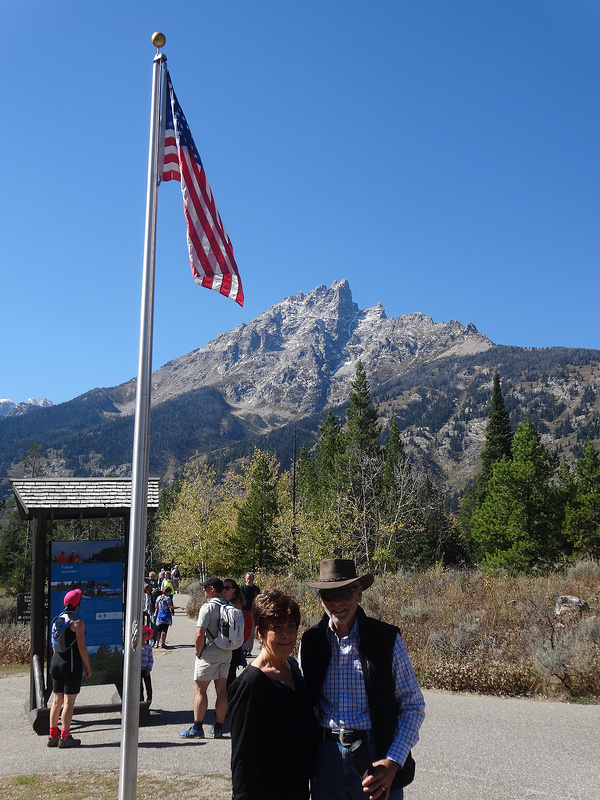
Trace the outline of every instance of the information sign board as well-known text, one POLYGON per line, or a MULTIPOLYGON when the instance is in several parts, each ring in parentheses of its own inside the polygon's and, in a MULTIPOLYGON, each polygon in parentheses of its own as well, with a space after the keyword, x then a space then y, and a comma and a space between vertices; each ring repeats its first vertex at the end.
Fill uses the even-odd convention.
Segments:
POLYGON ((82 601, 77 617, 85 621, 85 637, 92 668, 90 684, 119 683, 122 675, 123 629, 123 567, 124 549, 122 540, 97 540, 91 541, 52 542, 51 549, 50 591, 50 622, 64 610, 64 594, 78 587, 82 592, 82 601))

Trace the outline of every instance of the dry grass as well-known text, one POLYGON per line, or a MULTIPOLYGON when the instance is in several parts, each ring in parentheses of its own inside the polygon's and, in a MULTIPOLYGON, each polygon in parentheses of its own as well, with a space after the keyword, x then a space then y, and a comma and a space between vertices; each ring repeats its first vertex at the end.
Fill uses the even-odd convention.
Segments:
POLYGON ((0 666, 16 665, 30 662, 30 626, 27 624, 11 624, 0 628, 0 666))
MULTIPOLYGON (((600 699, 600 627, 599 606, 600 564, 585 560, 548 575, 525 575, 514 577, 504 574, 490 575, 476 570, 464 571, 436 568, 423 573, 401 573, 379 577, 363 597, 366 612, 399 626, 421 685, 427 688, 501 695, 589 699, 600 699), (590 611, 582 616, 576 613, 558 621, 554 616, 554 602, 560 594, 575 595, 587 601, 590 611)), ((257 575, 257 583, 264 588, 276 585, 285 585, 298 600, 302 609, 304 627, 317 622, 322 612, 316 592, 302 583, 280 576, 257 575)), ((29 634, 27 626, 0 626, 0 664, 28 663, 29 658, 29 634)), ((194 618, 204 597, 200 585, 187 584, 186 591, 191 595, 187 613, 194 618)))
MULTIPOLYGON (((46 798, 77 798, 77 800, 98 800, 98 798, 116 798, 118 794, 118 771, 108 771, 100 772, 88 771, 52 774, 0 777, 0 798, 8 800, 42 800, 46 798)), ((192 797, 196 800, 231 800, 231 779, 223 776, 211 776, 170 773, 166 779, 163 771, 154 773, 139 773, 137 798, 159 797, 163 800, 178 800, 182 797, 192 797)))
MULTIPOLYGON (((373 587, 363 594, 363 603, 367 613, 399 626, 421 685, 425 688, 515 696, 539 696, 566 699, 583 698, 597 701, 600 697, 600 630, 598 589, 600 582, 600 565, 595 562, 581 562, 549 575, 511 577, 505 574, 491 575, 476 571, 447 570, 438 567, 424 573, 403 573, 378 577, 373 587), (555 600, 561 594, 575 595, 587 601, 591 610, 583 616, 577 614, 558 620, 553 616, 555 600)), ((260 586, 285 583, 300 601, 305 625, 315 624, 322 612, 315 592, 304 585, 286 580, 263 577, 260 586)))

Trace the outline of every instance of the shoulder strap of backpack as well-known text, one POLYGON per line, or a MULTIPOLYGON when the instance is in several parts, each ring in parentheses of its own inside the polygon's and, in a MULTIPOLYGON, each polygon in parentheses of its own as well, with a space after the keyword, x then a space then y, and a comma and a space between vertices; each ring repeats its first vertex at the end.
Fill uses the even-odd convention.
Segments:
MULTIPOLYGON (((223 598, 212 598, 207 602, 214 605, 213 607, 217 606, 219 610, 219 619, 221 614, 221 608, 229 604, 229 602, 223 598)), ((217 638, 212 635, 207 625, 205 632, 210 636, 213 641, 217 638)))
POLYGON ((66 652, 68 649, 72 648, 76 640, 74 638, 71 644, 67 645, 65 650, 59 651, 58 648, 60 638, 66 631, 69 627, 72 621, 68 616, 60 614, 52 621, 52 626, 56 631, 52 638, 56 643, 57 652, 66 652), (57 623, 60 619, 60 624, 57 623))

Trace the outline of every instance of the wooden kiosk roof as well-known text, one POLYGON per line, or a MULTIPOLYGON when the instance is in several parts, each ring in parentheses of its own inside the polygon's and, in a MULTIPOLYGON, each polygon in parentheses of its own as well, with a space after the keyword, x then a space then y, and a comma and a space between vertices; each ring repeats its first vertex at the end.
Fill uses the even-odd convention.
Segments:
MULTIPOLYGON (((29 479, 15 479, 11 481, 20 516, 24 520, 30 520, 42 514, 50 519, 85 519, 128 515, 131 509, 131 478, 31 478, 29 479)), ((147 509, 157 509, 159 505, 159 478, 148 478, 147 509)))

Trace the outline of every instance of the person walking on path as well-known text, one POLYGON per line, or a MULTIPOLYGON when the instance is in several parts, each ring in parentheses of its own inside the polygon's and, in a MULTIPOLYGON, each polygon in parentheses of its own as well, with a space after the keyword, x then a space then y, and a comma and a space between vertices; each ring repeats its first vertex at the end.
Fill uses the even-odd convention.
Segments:
POLYGON ((78 747, 82 740, 73 738, 70 733, 70 728, 76 699, 81 687, 82 677, 90 678, 92 671, 85 639, 85 624, 83 620, 75 619, 80 607, 83 592, 79 589, 73 589, 64 596, 64 610, 52 623, 52 633, 53 655, 51 660, 50 671, 54 696, 49 716, 49 730, 48 747, 69 748, 78 747), (58 727, 59 717, 61 724, 60 740, 58 727))
MULTIPOLYGON (((223 596, 237 608, 243 612, 244 620, 244 643, 249 638, 252 624, 252 617, 243 607, 243 600, 240 588, 235 579, 229 577, 224 580, 223 596)), ((236 678, 238 666, 247 667, 246 657, 243 651, 243 645, 232 651, 230 666, 226 682, 227 691, 236 678)))
POLYGON ((403 800, 403 787, 413 780, 414 764, 410 751, 417 742, 424 717, 425 703, 398 628, 367 616, 359 604, 364 590, 372 585, 374 578, 370 573, 357 577, 354 560, 326 559, 321 562, 319 582, 306 582, 318 591, 325 613, 320 622, 303 633, 300 650, 301 667, 317 710, 321 734, 312 794, 314 800, 403 800))
POLYGON ((195 639, 194 704, 194 723, 189 729, 179 732, 182 738, 204 738, 203 722, 208 706, 208 686, 214 680, 216 696, 215 706, 216 722, 208 734, 214 738, 223 738, 222 728, 227 710, 227 695, 226 682, 231 660, 231 651, 220 648, 214 643, 219 631, 220 605, 229 603, 223 595, 223 580, 213 575, 202 584, 207 601, 201 606, 198 617, 195 639))
MULTIPOLYGON (((253 601, 260 592, 260 588, 254 583, 255 576, 253 572, 248 572, 245 577, 245 584, 241 586, 241 590, 243 598, 243 609, 251 614, 253 601)), ((251 655, 253 648, 255 636, 255 626, 252 620, 251 630, 249 635, 243 646, 243 650, 246 655, 251 655)))
POLYGON ((171 576, 171 572, 167 570, 161 584, 161 588, 164 593, 166 587, 169 586, 171 589, 171 593, 174 597, 175 587, 172 581, 171 576))
POLYGON ((181 573, 179 569, 178 565, 175 565, 171 571, 171 579, 173 583, 175 593, 179 593, 179 588, 181 577, 181 573))

